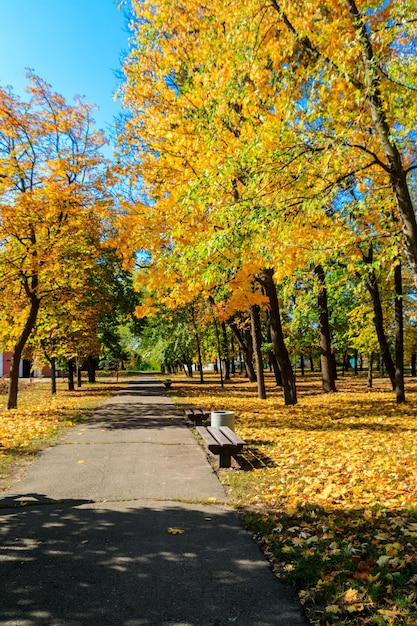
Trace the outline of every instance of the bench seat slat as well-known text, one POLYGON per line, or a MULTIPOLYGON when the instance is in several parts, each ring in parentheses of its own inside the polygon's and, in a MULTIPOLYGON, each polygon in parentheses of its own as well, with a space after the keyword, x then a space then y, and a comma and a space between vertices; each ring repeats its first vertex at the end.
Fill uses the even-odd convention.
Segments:
POLYGON ((227 436, 223 433, 221 431, 219 428, 208 426, 207 429, 211 436, 216 440, 218 444, 224 447, 233 447, 234 445, 227 436))
POLYGON ((231 458, 236 453, 241 451, 246 442, 240 438, 228 427, 208 427, 198 426, 196 429, 198 433, 203 439, 211 452, 219 455, 219 466, 222 468, 227 468, 231 467, 231 458))
POLYGON ((222 433, 232 444, 242 446, 246 444, 246 442, 234 433, 229 427, 222 426, 218 428, 222 433))
POLYGON ((209 448, 214 447, 221 449, 221 446, 217 440, 209 431, 207 427, 199 427, 199 425, 196 429, 199 434, 204 440, 209 447, 209 448))
POLYGON ((184 414, 185 412, 186 417, 193 421, 196 426, 202 426, 204 420, 208 419, 211 413, 205 409, 197 407, 189 407, 184 409, 184 414))

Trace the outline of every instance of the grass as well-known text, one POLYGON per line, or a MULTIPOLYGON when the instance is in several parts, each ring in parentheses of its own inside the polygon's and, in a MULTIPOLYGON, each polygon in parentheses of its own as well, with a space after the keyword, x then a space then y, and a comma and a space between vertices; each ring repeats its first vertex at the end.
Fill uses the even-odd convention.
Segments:
POLYGON ((338 381, 338 393, 322 395, 318 376, 308 375, 298 381, 299 403, 293 407, 284 407, 281 393, 269 378, 267 401, 256 399, 256 387, 236 378, 222 389, 211 377, 204 385, 195 380, 173 377, 173 391, 179 404, 200 406, 213 410, 233 410, 236 415, 236 432, 249 443, 232 470, 219 470, 219 477, 227 487, 246 524, 266 554, 276 575, 295 585, 312 624, 417 624, 417 383, 410 379, 407 385, 407 403, 397 406, 386 379, 375 379, 373 391, 369 391, 363 378, 346 377, 338 381))

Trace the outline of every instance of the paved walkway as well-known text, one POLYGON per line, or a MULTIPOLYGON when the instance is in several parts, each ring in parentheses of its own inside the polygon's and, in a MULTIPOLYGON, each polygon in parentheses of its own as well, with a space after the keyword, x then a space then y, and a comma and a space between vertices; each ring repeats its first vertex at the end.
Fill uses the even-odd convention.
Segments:
POLYGON ((73 429, 59 445, 48 449, 29 468, 24 478, 6 492, 0 503, 0 624, 20 626, 197 626, 267 626, 271 625, 296 626, 306 624, 295 593, 274 577, 257 546, 241 526, 237 515, 229 505, 224 491, 193 434, 158 381, 141 377, 102 405, 89 421, 73 429))

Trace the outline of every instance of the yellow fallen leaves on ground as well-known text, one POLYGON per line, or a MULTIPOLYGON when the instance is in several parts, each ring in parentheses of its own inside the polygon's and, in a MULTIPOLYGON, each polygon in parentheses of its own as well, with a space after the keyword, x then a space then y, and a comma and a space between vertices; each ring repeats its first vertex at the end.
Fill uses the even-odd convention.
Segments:
POLYGON ((115 385, 110 384, 83 385, 82 389, 71 392, 67 391, 67 386, 63 383, 58 383, 58 392, 56 396, 51 396, 49 384, 45 382, 35 382, 31 384, 22 385, 22 389, 19 395, 19 404, 17 409, 7 410, 7 395, 0 395, 0 477, 9 463, 25 455, 38 451, 46 442, 50 443, 64 428, 72 425, 89 416, 94 408, 103 402, 105 398, 115 392, 115 385))
POLYGON ((247 524, 271 561, 276 575, 295 584, 313 624, 417 624, 417 386, 415 381, 407 381, 407 402, 398 406, 386 380, 376 378, 374 391, 367 390, 365 379, 349 377, 338 381, 338 393, 320 394, 320 377, 311 375, 298 382, 299 404, 285 407, 280 393, 269 381, 267 401, 257 400, 255 386, 236 378, 223 388, 211 382, 205 385, 182 380, 173 382, 179 403, 215 410, 230 410, 236 413, 236 433, 247 441, 248 445, 231 470, 220 470, 220 478, 228 487, 247 524))

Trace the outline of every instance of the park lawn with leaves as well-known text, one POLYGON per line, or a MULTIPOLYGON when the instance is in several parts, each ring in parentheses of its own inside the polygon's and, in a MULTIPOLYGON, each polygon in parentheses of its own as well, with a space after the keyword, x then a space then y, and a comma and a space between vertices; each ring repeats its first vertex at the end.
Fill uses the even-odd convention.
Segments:
POLYGON ((85 384, 79 389, 69 393, 66 383, 61 382, 57 384, 57 396, 51 396, 49 384, 45 382, 27 383, 22 382, 19 394, 19 405, 17 409, 7 410, 7 384, 1 388, 0 403, 0 488, 7 488, 13 471, 47 445, 51 445, 65 429, 88 418, 96 407, 103 403, 105 398, 116 392, 119 385, 109 382, 93 384, 85 384))
POLYGON ((276 576, 295 585, 308 616, 313 624, 417 624, 417 383, 408 381, 406 403, 398 406, 386 380, 376 378, 373 391, 369 391, 363 378, 347 377, 338 381, 338 393, 322 395, 319 379, 313 375, 298 381, 299 405, 285 407, 280 393, 269 380, 268 400, 256 399, 256 387, 236 378, 222 389, 212 381, 202 385, 190 380, 174 380, 173 389, 180 404, 200 406, 213 410, 233 410, 236 416, 236 432, 248 442, 247 449, 231 470, 219 470, 220 478, 228 488, 245 522, 270 560, 276 576))

